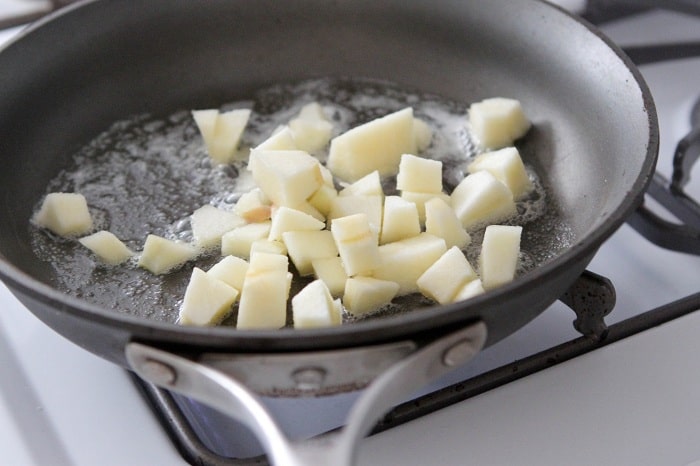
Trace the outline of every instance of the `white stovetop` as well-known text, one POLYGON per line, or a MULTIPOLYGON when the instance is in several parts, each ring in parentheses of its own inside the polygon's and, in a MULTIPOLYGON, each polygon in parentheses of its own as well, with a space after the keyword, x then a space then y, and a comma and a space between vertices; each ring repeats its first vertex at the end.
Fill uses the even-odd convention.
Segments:
MULTIPOLYGON (((531 464, 688 465, 700 459, 700 313, 695 313, 635 336, 367 439, 360 454, 360 464, 374 465, 473 464, 531 464)), ((30 314, 0 284, 0 463, 11 465, 175 465, 184 464, 124 372, 56 335, 30 314)), ((648 244, 625 225, 601 249, 589 268, 612 279, 618 291, 618 303, 608 322, 614 322, 639 309, 645 309, 700 290, 700 258, 664 251, 648 244)), ((674 143, 687 131, 689 106, 700 93, 700 59, 686 61, 681 74, 678 63, 648 66, 642 70, 658 103, 661 124, 662 146, 659 168, 667 175, 674 143)), ((573 313, 556 304, 531 324, 478 357, 474 365, 480 369, 511 360, 510 348, 540 349, 559 341, 561 332, 570 338, 576 335, 569 329, 573 313)), ((645 34, 656 40, 672 40, 675 36, 700 38, 700 23, 669 14, 653 13, 605 29, 615 39, 626 44, 635 43, 645 34)), ((694 183, 690 193, 700 199, 700 183, 694 183)), ((11 33, 0 33, 0 41, 11 33)))

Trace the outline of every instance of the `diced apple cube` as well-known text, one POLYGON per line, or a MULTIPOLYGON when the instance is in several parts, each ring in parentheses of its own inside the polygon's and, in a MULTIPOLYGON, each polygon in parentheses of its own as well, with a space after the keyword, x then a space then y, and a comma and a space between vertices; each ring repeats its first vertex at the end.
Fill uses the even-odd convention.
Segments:
POLYGON ((309 215, 317 220, 321 222, 326 222, 326 216, 317 209, 308 201, 305 201, 298 204, 287 206, 293 209, 304 213, 309 215))
POLYGON ((399 170, 396 181, 398 190, 425 193, 442 193, 442 162, 437 160, 428 159, 409 154, 402 154, 399 166, 399 170))
POLYGON ((178 323, 185 325, 205 326, 218 324, 231 312, 233 304, 239 295, 239 291, 220 280, 195 267, 192 272, 190 280, 186 289, 179 315, 178 323))
POLYGON ((372 276, 376 278, 395 282, 400 285, 398 296, 414 293, 419 291, 416 281, 430 266, 446 252, 447 248, 444 239, 425 233, 421 234, 415 237, 379 246, 379 266, 373 270, 372 276))
POLYGON ((463 301, 484 293, 485 291, 482 285, 482 281, 479 279, 475 279, 465 284, 457 293, 454 298, 454 302, 463 301))
POLYGON ((221 239, 221 254, 225 256, 228 255, 233 255, 244 258, 250 257, 250 250, 253 242, 260 239, 267 239, 272 224, 269 220, 264 222, 247 224, 230 231, 223 235, 221 239))
POLYGON ((36 225, 46 228, 59 235, 67 237, 82 235, 93 229, 93 223, 85 197, 81 194, 77 193, 57 193, 49 193, 44 199, 39 211, 34 215, 33 220, 36 225))
POLYGON ((419 220, 421 224, 425 224, 425 203, 431 199, 437 197, 449 204, 451 203, 450 196, 445 193, 427 193, 407 191, 402 191, 401 196, 404 200, 415 203, 419 216, 419 220))
POLYGON ((151 234, 147 236, 138 264, 139 266, 157 275, 166 273, 190 260, 194 259, 200 250, 188 244, 167 239, 156 235, 151 234))
POLYGON ((417 151, 421 152, 429 147, 432 139, 433 132, 429 125, 424 121, 418 118, 414 118, 414 135, 415 133, 417 151))
POLYGON ((375 170, 356 181, 350 184, 340 191, 338 193, 339 196, 384 196, 383 188, 382 187, 379 172, 375 170))
POLYGON ((295 328, 319 328, 323 327, 336 326, 341 324, 341 317, 330 293, 324 282, 320 280, 315 280, 307 285, 292 298, 293 323, 295 328))
POLYGON ((191 217, 191 224, 195 245, 203 249, 220 248, 221 238, 225 233, 245 224, 246 221, 233 212, 226 211, 218 208, 212 205, 205 205, 194 211, 191 217))
POLYGON ((407 201, 398 196, 386 196, 384 203, 384 209, 382 226, 380 240, 380 244, 388 243, 412 237, 420 234, 421 230, 418 213, 415 203, 407 201))
POLYGON ((112 233, 104 230, 79 239, 80 243, 89 249, 103 261, 108 264, 113 265, 121 264, 133 256, 134 252, 130 250, 127 246, 112 233))
POLYGON ((280 241, 275 240, 263 239, 257 239, 251 244, 250 253, 251 256, 258 252, 263 252, 267 253, 276 254, 287 255, 287 249, 284 243, 280 241))
POLYGON ((334 257, 338 255, 338 251, 331 232, 327 230, 322 230, 318 231, 292 231, 283 233, 283 241, 287 248, 289 256, 300 275, 305 276, 313 273, 312 261, 321 258, 334 257))
POLYGON ((523 110, 521 104, 518 100, 499 97, 494 97, 471 105, 469 109, 469 122, 473 133, 483 148, 496 149, 512 145, 514 141, 525 135, 531 125, 523 110))
POLYGON ((483 288, 489 290, 505 284, 513 280, 515 274, 519 256, 522 226, 489 225, 485 231, 479 261, 480 272, 483 288))
POLYGON ((265 221, 270 219, 271 215, 271 205, 270 201, 259 188, 253 188, 253 189, 241 195, 241 196, 234 207, 234 212, 246 221, 250 223, 256 223, 265 221))
POLYGON ((328 159, 328 167, 333 174, 346 181, 353 182, 378 169, 380 176, 392 175, 397 173, 401 155, 405 153, 416 153, 416 137, 414 131, 414 121, 412 108, 406 108, 356 127, 332 139, 328 159))
POLYGON ((380 196, 373 195, 371 196, 339 196, 331 201, 331 206, 328 218, 331 220, 356 214, 361 213, 366 215, 375 239, 378 243, 382 225, 383 203, 383 198, 380 196))
POLYGON ((323 183, 319 161, 304 151, 281 151, 253 150, 250 155, 249 168, 251 169, 253 178, 257 185, 270 200, 276 205, 294 207, 306 201, 323 183))
POLYGON ((345 270, 348 276, 370 272, 380 265, 380 259, 377 240, 371 228, 367 215, 360 213, 339 218, 333 219, 331 223, 331 231, 345 270))
POLYGON ((282 240, 282 233, 289 231, 321 230, 325 228, 325 223, 318 220, 308 214, 297 210, 282 206, 276 210, 272 219, 270 232, 268 238, 270 240, 282 240))
POLYGON ((348 278, 344 268, 340 256, 334 257, 320 258, 312 260, 312 268, 315 277, 322 280, 325 283, 333 297, 337 297, 342 296, 345 287, 345 283, 348 278))
POLYGON ((300 149, 309 152, 315 152, 326 146, 330 140, 333 127, 332 123, 327 119, 321 106, 317 102, 313 102, 304 106, 301 110, 298 116, 289 122, 289 126, 293 133, 295 142, 300 149))
POLYGON ((452 207, 441 198, 436 197, 425 202, 425 232, 444 239, 448 248, 455 246, 461 249, 467 246, 470 242, 471 238, 456 215, 452 207))
POLYGON ((210 157, 216 164, 227 164, 234 160, 241 136, 247 124, 251 111, 248 109, 239 109, 221 113, 217 110, 210 110, 198 110, 192 111, 193 117, 199 129, 210 157))
POLYGON ((451 196, 451 205, 464 227, 469 230, 482 226, 488 223, 494 223, 502 221, 515 214, 516 209, 512 194, 506 185, 500 182, 489 171, 480 171, 465 177, 455 189, 451 196))
POLYGON ((514 147, 508 147, 496 151, 484 153, 476 157, 473 162, 469 164, 468 169, 469 173, 474 173, 478 171, 485 170, 489 171, 495 177, 509 188, 513 195, 514 199, 520 199, 532 190, 533 186, 530 180, 518 150, 514 147))
POLYGON ((308 203, 325 216, 328 216, 330 212, 333 200, 339 195, 335 188, 324 183, 308 200, 308 203))
POLYGON ((237 328, 245 329, 282 328, 286 323, 286 312, 289 289, 288 260, 286 256, 275 254, 257 253, 252 256, 248 270, 245 276, 239 304, 237 323, 237 328))
POLYGON ((464 286, 467 283, 478 278, 476 273, 462 251, 458 247, 454 246, 449 249, 418 278, 416 283, 421 293, 441 304, 446 304, 454 301, 455 296, 464 286))
POLYGON ((355 316, 361 316, 378 309, 387 304, 396 296, 399 289, 399 284, 391 281, 382 280, 370 277, 360 277, 349 278, 346 283, 343 299, 343 304, 348 312, 355 316))
POLYGON ((295 142, 293 133, 289 126, 283 126, 264 141, 254 148, 253 150, 296 150, 300 149, 295 142))
POLYGON ((208 274, 222 281, 240 291, 242 289, 246 273, 250 264, 243 259, 235 256, 230 255, 224 257, 207 271, 208 274))

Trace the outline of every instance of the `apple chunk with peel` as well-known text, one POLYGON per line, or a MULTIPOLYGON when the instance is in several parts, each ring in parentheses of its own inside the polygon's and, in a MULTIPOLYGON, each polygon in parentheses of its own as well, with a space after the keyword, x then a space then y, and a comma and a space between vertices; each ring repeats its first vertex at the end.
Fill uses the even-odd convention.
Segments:
POLYGON ((440 304, 445 304, 453 302, 458 292, 469 282, 478 278, 476 273, 462 251, 458 247, 454 246, 448 250, 417 279, 417 286, 424 295, 434 300, 440 304))
POLYGON ((34 215, 33 220, 36 225, 46 228, 59 235, 66 237, 82 235, 93 229, 93 223, 85 197, 81 194, 77 193, 57 193, 49 193, 44 199, 39 211, 34 215))
POLYGON ((531 125, 523 110, 522 105, 518 100, 500 97, 494 97, 472 104, 469 109, 469 122, 473 133, 479 141, 482 147, 496 149, 512 145, 514 141, 525 135, 531 125))
POLYGON ((256 253, 251 259, 243 284, 238 311, 237 328, 244 329, 281 328, 286 324, 286 312, 289 289, 288 264, 288 257, 278 254, 256 253))
POLYGON ((231 311, 231 307, 239 295, 238 290, 200 269, 195 266, 185 292, 183 303, 180 310, 178 324, 204 326, 219 324, 231 311))
POLYGON ((136 254, 127 247, 127 246, 112 233, 104 230, 88 235, 78 240, 81 244, 89 249, 104 262, 111 265, 117 265, 124 262, 136 254))
POLYGON ((241 196, 234 207, 234 212, 237 214, 247 222, 253 223, 262 222, 271 218, 271 203, 258 187, 253 189, 241 195, 241 196))
POLYGON ((487 290, 492 289, 512 281, 515 275, 519 255, 522 226, 490 225, 485 229, 479 261, 480 273, 483 286, 487 290))
POLYGON ((249 165, 254 181, 263 192, 275 205, 295 207, 305 202, 323 183, 323 179, 320 169, 320 161, 303 151, 282 151, 252 150, 250 156, 249 165))
POLYGON ((418 211, 416 205, 397 196, 386 196, 384 203, 384 210, 380 240, 380 244, 388 243, 416 236, 421 233, 418 211))
POLYGON ((292 231, 283 233, 283 242, 287 248, 288 254, 298 272, 302 276, 311 275, 313 272, 312 261, 316 259, 334 257, 338 256, 338 251, 332 235, 329 230, 310 231, 292 231))
POLYGON ((478 171, 484 170, 488 171, 509 188, 513 195, 514 199, 519 199, 523 197, 534 188, 530 180, 519 152, 516 147, 508 147, 496 151, 483 153, 476 157, 473 162, 468 165, 468 169, 469 173, 474 173, 478 171))
POLYGON ((506 185, 500 182, 489 171, 479 171, 464 178, 451 194, 451 205, 465 229, 469 230, 490 223, 500 222, 515 214, 516 208, 512 194, 506 185))
POLYGON ((442 183, 442 162, 437 160, 433 160, 420 157, 410 154, 403 154, 400 161, 398 174, 396 180, 398 190, 425 193, 441 193, 443 188, 442 183))
POLYGON ((346 282, 343 300, 343 304, 348 312, 355 316, 361 316, 377 309, 391 302, 399 290, 399 284, 391 281, 382 280, 370 277, 358 277, 349 278, 346 282))
POLYGON ((397 173, 401 155, 405 153, 416 153, 416 137, 414 131, 414 123, 413 110, 409 107, 353 128, 331 140, 328 158, 328 167, 334 175, 347 182, 353 182, 376 170, 383 176, 392 175, 397 173))
POLYGON ((323 281, 319 280, 315 280, 306 286, 292 298, 293 323, 295 328, 317 328, 341 325, 342 321, 342 316, 335 304, 329 290, 323 281))
POLYGON ((211 205, 204 205, 192 213, 190 221, 195 245, 204 249, 219 248, 221 243, 221 238, 225 233, 246 224, 245 220, 238 216, 236 213, 223 210, 211 205))
POLYGON ((188 244, 171 240, 155 235, 151 234, 146 237, 143 250, 138 262, 139 266, 157 275, 166 273, 190 260, 194 259, 199 253, 198 249, 188 244))
POLYGON ((455 246, 462 248, 466 247, 471 241, 471 237, 466 231, 461 222, 457 217, 453 209, 441 198, 435 197, 425 202, 425 232, 444 239, 448 248, 455 246))
POLYGON ((201 134, 210 157, 216 164, 226 164, 231 162, 235 159, 236 153, 241 136, 247 124, 251 111, 248 109, 239 109, 221 113, 215 109, 209 109, 205 110, 196 110, 191 112, 201 134))
POLYGON ((331 231, 345 270, 348 276, 353 276, 359 274, 368 273, 380 265, 381 261, 379 254, 377 239, 371 228, 366 214, 362 213, 334 219, 331 223, 331 231))

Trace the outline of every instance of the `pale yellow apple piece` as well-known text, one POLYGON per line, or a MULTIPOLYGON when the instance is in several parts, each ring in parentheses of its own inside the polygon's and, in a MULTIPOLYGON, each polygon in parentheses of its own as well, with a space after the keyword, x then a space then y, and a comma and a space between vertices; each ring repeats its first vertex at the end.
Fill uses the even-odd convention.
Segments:
POLYGON ((243 259, 232 255, 227 255, 209 269, 206 273, 222 281, 240 291, 242 289, 246 273, 250 264, 243 259))
POLYGON ((489 290, 505 284, 514 279, 519 256, 522 226, 489 225, 485 230, 479 260, 480 275, 484 289, 489 290))
POLYGON ((149 234, 146 239, 141 255, 138 262, 139 266, 157 275, 164 274, 188 261, 193 259, 199 254, 200 250, 189 244, 171 240, 155 235, 149 234))
POLYGON ((524 112, 521 104, 518 100, 500 97, 494 97, 472 104, 469 109, 469 121, 472 132, 483 148, 497 149, 512 145, 514 141, 525 135, 530 128, 531 124, 524 112))
POLYGON ((333 297, 340 297, 344 293, 345 283, 348 277, 343 266, 341 259, 338 255, 334 257, 320 258, 312 260, 312 268, 315 277, 322 280, 325 283, 333 297))
POLYGON ((288 258, 282 255, 262 253, 256 253, 251 259, 244 281, 240 299, 237 321, 237 329, 273 329, 283 327, 286 323, 286 313, 290 279, 288 275, 288 258))
POLYGON ((221 238, 221 256, 234 255, 246 259, 250 257, 250 250, 253 242, 259 239, 266 239, 269 235, 271 224, 270 220, 264 222, 247 224, 225 233, 221 238))
POLYGON ((381 180, 379 172, 375 170, 356 181, 348 185, 337 194, 340 196, 384 196, 381 180))
POLYGON ((330 187, 335 188, 335 184, 333 175, 329 169, 325 166, 324 165, 320 165, 320 169, 324 184, 325 184, 330 187))
POLYGON ((452 207, 465 229, 470 230, 492 223, 500 222, 510 217, 516 213, 516 208, 512 194, 506 185, 500 182, 489 171, 479 171, 464 178, 452 193, 451 198, 452 207))
POLYGON ((424 193, 433 193, 437 194, 442 193, 442 171, 443 165, 441 161, 423 158, 410 154, 403 154, 400 161, 398 174, 396 180, 398 190, 424 193))
POLYGON ((429 147, 432 140, 433 131, 427 123, 423 120, 418 118, 414 118, 414 135, 415 133, 417 151, 421 152, 425 150, 429 147))
POLYGON ((315 118, 305 118, 300 116, 289 121, 289 127, 293 134, 295 142, 299 149, 312 153, 316 152, 327 146, 331 138, 333 128, 333 124, 329 121, 325 119, 315 118))
POLYGON ((483 287, 481 279, 475 279, 465 284, 457 293, 454 298, 454 302, 462 301, 479 295, 484 293, 485 291, 483 287))
POLYGON ((337 308, 327 287, 322 280, 315 280, 307 285, 292 298, 293 323, 295 328, 320 328, 341 325, 341 320, 337 308))
POLYGON ((353 182, 378 169, 380 176, 393 175, 397 173, 401 155, 405 153, 416 153, 416 139, 414 131, 413 109, 409 107, 353 128, 331 140, 327 166, 334 175, 348 182, 353 182))
POLYGON ((418 212, 415 203, 407 201, 398 196, 386 196, 384 202, 384 208, 381 233, 379 244, 384 244, 416 236, 421 232, 418 212))
POLYGON ((331 220, 356 214, 361 213, 366 215, 376 241, 378 242, 382 226, 383 204, 383 196, 372 195, 370 196, 339 196, 331 201, 330 211, 327 218, 331 220))
POLYGON ((431 199, 437 197, 449 204, 451 203, 450 196, 445 193, 426 193, 407 191, 401 192, 401 196, 404 200, 415 203, 419 216, 419 220, 421 224, 425 224, 425 203, 431 199))
POLYGON ((303 212, 287 207, 283 206, 276 210, 272 219, 270 232, 268 238, 270 240, 281 241, 283 232, 292 231, 323 230, 327 225, 312 216, 303 212))
POLYGON ((280 128, 269 137, 252 150, 296 150, 300 149, 295 142, 293 133, 289 126, 284 125, 280 128))
POLYGON ((446 304, 454 301, 456 295, 463 287, 467 283, 478 278, 476 273, 462 251, 458 247, 454 246, 449 249, 418 278, 416 283, 421 293, 441 304, 446 304))
POLYGON ((391 281, 382 280, 370 277, 364 277, 360 276, 347 279, 342 301, 344 306, 349 313, 355 316, 361 316, 373 311, 377 310, 383 306, 390 303, 400 289, 399 284, 391 281))
POLYGON ((283 242, 287 248, 288 254, 298 272, 302 276, 311 275, 313 272, 312 261, 321 258, 334 257, 338 255, 338 250, 332 236, 331 232, 327 230, 313 231, 292 231, 283 233, 283 242))
POLYGON ((245 224, 247 222, 235 213, 218 208, 212 205, 204 205, 192 213, 190 221, 195 245, 200 248, 205 249, 219 248, 221 243, 221 238, 225 233, 245 224))
POLYGON ((448 248, 455 246, 461 249, 465 247, 471 242, 471 238, 458 218, 450 205, 441 198, 435 197, 425 202, 425 231, 431 234, 444 239, 448 248))
POLYGON ((333 219, 331 223, 331 231, 345 270, 348 276, 368 273, 380 265, 380 260, 377 239, 370 226, 367 215, 363 213, 333 219))
POLYGON ((79 242, 84 246, 89 249, 104 262, 111 265, 121 264, 136 254, 127 247, 127 246, 112 233, 108 231, 102 230, 79 239, 79 242))
POLYGON ((509 147, 495 151, 483 153, 476 157, 468 166, 469 173, 474 173, 478 171, 485 170, 489 171, 495 177, 509 188, 516 200, 522 198, 532 190, 533 186, 530 180, 519 152, 516 147, 509 147))
POLYGON ((46 228, 61 236, 67 237, 78 236, 89 232, 93 227, 93 221, 91 217, 85 197, 81 194, 77 193, 64 193, 56 192, 46 195, 38 212, 34 215, 33 220, 38 226, 46 228))
POLYGON ((282 241, 265 239, 257 239, 251 244, 250 253, 251 256, 259 252, 263 252, 267 253, 276 254, 287 255, 287 249, 285 245, 282 241))
POLYGON ((321 222, 326 222, 326 216, 317 209, 307 200, 298 204, 287 206, 289 207, 309 215, 321 222))
POLYGON ((226 164, 231 162, 235 159, 236 153, 241 137, 246 126, 251 112, 250 109, 238 109, 221 113, 217 110, 207 109, 209 110, 193 110, 192 114, 201 134, 208 153, 213 162, 217 164, 226 164))
POLYGON ((259 188, 254 188, 249 191, 241 195, 241 196, 234 207, 234 212, 237 214, 247 222, 252 223, 256 223, 265 221, 271 219, 271 202, 259 188))
POLYGON ((426 233, 422 233, 415 237, 379 246, 379 266, 373 270, 372 276, 376 278, 395 282, 400 285, 398 296, 414 293, 419 291, 416 281, 432 264, 446 252, 447 248, 443 239, 426 233))
POLYGON ((232 306, 240 293, 237 289, 195 267, 192 272, 190 280, 186 289, 179 315, 178 323, 184 325, 207 326, 219 324, 231 312, 232 306))
POLYGON ((304 202, 323 184, 319 161, 304 151, 279 151, 253 150, 250 155, 249 166, 255 183, 274 204, 281 206, 295 207, 304 202))
POLYGON ((308 200, 308 203, 323 215, 328 216, 330 212, 333 200, 339 195, 335 188, 324 183, 308 200))

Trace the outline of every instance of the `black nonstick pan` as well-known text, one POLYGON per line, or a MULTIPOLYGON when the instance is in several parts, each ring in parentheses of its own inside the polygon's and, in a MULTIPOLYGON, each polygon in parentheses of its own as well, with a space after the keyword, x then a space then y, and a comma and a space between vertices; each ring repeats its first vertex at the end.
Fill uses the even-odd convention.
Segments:
MULTIPOLYGON (((164 371, 159 356, 138 351, 152 347, 216 366, 243 382, 250 379, 256 391, 276 392, 250 375, 260 371, 299 381, 324 393, 367 385, 362 369, 343 382, 318 382, 318 372, 297 372, 312 366, 325 374, 344 364, 369 367, 366 351, 380 347, 392 362, 417 353, 446 338, 451 342, 433 351, 447 367, 466 361, 472 350, 498 342, 537 316, 578 278, 601 244, 640 202, 656 162, 658 135, 654 105, 645 84, 631 62, 600 33, 556 7, 540 1, 287 1, 153 1, 143 2, 90 1, 74 5, 29 28, 0 52, 0 217, 0 277, 27 308, 53 329, 86 349, 150 378, 139 364, 146 362, 161 384, 190 393, 178 384, 177 362, 171 360, 164 371), (153 309, 118 312, 59 290, 56 268, 32 248, 30 218, 50 182, 78 150, 116 121, 138 114, 161 115, 251 98, 257 90, 273 84, 325 78, 355 77, 389 81, 398 86, 433 93, 465 105, 494 95, 519 98, 535 126, 518 145, 527 162, 535 167, 546 188, 553 214, 568 231, 566 245, 545 230, 536 240, 554 248, 550 259, 507 285, 463 303, 430 307, 328 329, 306 330, 240 331, 230 328, 193 328, 148 318, 153 309), (467 328, 467 333, 452 341, 448 336, 467 328)), ((392 364, 377 364, 374 373, 392 364)))

